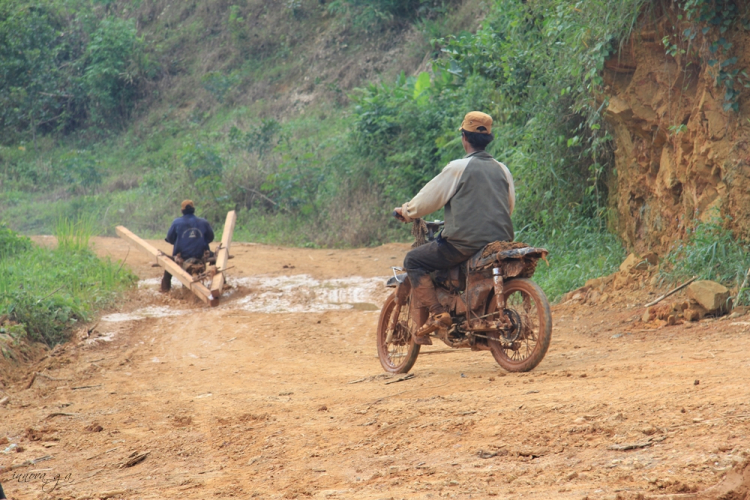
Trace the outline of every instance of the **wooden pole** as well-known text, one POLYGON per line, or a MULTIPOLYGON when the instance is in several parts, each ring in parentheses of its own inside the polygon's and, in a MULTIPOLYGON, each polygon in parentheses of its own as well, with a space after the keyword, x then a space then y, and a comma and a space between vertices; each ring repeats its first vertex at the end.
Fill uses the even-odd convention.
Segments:
POLYGON ((696 276, 679 286, 673 289, 667 293, 647 304, 643 307, 650 307, 660 302, 666 298, 670 296, 684 288, 697 279, 697 276, 696 276))
POLYGON ((155 257, 157 264, 166 270, 171 274, 203 301, 213 307, 219 304, 218 297, 213 297, 209 289, 200 282, 194 282, 193 277, 159 250, 140 238, 123 226, 116 226, 116 232, 120 237, 133 244, 145 253, 155 257))
POLYGON ((228 211, 226 219, 221 242, 221 246, 217 254, 216 263, 217 273, 213 276, 210 289, 211 295, 218 299, 222 294, 224 284, 226 278, 224 272, 226 270, 233 233, 236 221, 236 211, 228 211))

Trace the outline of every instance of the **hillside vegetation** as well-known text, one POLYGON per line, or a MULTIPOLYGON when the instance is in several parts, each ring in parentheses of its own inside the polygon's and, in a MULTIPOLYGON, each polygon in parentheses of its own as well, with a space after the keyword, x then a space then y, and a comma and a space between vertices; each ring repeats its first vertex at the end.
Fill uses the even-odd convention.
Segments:
POLYGON ((370 245, 407 237, 407 230, 389 218, 390 208, 407 200, 449 161, 463 155, 456 130, 465 111, 480 108, 496 120, 491 153, 508 165, 517 182, 518 204, 514 217, 518 239, 551 249, 551 268, 540 267, 537 277, 553 298, 591 277, 612 271, 625 255, 621 243, 606 230, 615 215, 607 209, 613 162, 612 138, 601 118, 603 106, 595 97, 602 85, 601 69, 637 25, 644 1, 498 0, 372 0, 205 1, 201 2, 56 0, 40 4, 19 0, 2 0, 0 9, 2 129, 0 215, 12 228, 28 233, 49 233, 58 215, 94 217, 102 234, 113 234, 114 225, 123 224, 145 236, 162 236, 183 198, 195 199, 199 213, 218 225, 227 209, 239 210, 237 239, 318 247, 370 245))

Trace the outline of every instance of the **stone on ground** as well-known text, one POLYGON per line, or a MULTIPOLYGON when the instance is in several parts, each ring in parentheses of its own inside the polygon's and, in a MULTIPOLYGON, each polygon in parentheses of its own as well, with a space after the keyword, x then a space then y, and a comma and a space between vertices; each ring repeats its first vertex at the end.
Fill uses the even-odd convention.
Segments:
POLYGON ((656 266, 658 263, 658 256, 657 254, 653 252, 649 252, 643 256, 643 259, 648 262, 649 265, 656 266))
POLYGON ((709 313, 714 313, 726 310, 727 306, 727 301, 730 295, 729 290, 721 284, 707 280, 701 280, 690 284, 687 289, 687 294, 691 301, 703 307, 709 313))
POLYGON ((621 264, 619 268, 621 272, 626 273, 631 270, 639 264, 641 260, 638 256, 633 253, 631 253, 621 264))

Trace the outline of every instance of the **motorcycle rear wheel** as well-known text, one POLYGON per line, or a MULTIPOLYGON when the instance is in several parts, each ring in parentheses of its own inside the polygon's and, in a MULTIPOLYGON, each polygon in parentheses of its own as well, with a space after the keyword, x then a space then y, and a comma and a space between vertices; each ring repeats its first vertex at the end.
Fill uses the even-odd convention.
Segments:
POLYGON ((392 333, 390 343, 386 343, 393 316, 396 312, 397 306, 395 293, 388 297, 381 311, 377 333, 377 349, 380 362, 385 371, 391 373, 406 373, 414 366, 421 347, 414 343, 412 332, 416 331, 418 326, 411 314, 410 299, 407 299, 406 303, 401 306, 396 327, 392 333))
MULTIPOLYGON (((508 343, 501 342, 502 332, 494 332, 488 335, 488 341, 493 357, 501 367, 510 372, 527 372, 536 367, 546 355, 551 339, 552 322, 550 308, 546 295, 538 285, 529 279, 517 278, 505 282, 503 290, 506 302, 506 308, 515 312, 514 316, 520 319, 520 333, 515 341, 508 343)), ((488 313, 494 313, 497 309, 494 293, 489 299, 488 313)))

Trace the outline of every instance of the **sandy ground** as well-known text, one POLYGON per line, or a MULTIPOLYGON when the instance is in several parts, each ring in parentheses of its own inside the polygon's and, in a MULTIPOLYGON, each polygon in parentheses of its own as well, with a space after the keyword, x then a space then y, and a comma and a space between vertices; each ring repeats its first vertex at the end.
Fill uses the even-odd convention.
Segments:
POLYGON ((553 340, 545 361, 530 374, 503 373, 488 352, 452 351, 437 345, 424 349, 412 371, 416 377, 399 383, 383 373, 377 358, 374 338, 379 306, 387 295, 382 285, 392 265, 399 265, 409 245, 394 244, 363 250, 311 250, 244 244, 233 246, 233 289, 218 308, 208 309, 176 285, 169 297, 156 293, 161 270, 121 240, 101 238, 94 243, 99 254, 126 261, 143 282, 119 310, 106 312, 90 340, 72 342, 2 383, 10 402, 0 408, 0 436, 24 450, 0 455, 0 466, 49 455, 52 459, 0 475, 10 499, 63 498, 329 498, 333 499, 526 498, 685 498, 716 483, 750 453, 750 359, 750 319, 743 317, 647 330, 638 325, 643 307, 562 305, 553 307, 553 340), (41 372, 31 387, 25 389, 33 371, 41 372), (146 458, 131 466, 128 462, 144 454, 146 458))

